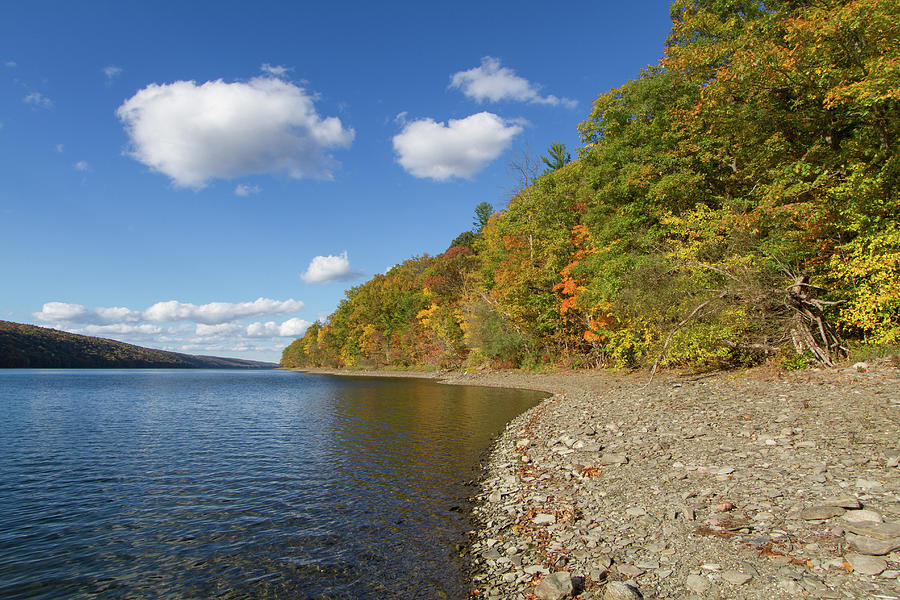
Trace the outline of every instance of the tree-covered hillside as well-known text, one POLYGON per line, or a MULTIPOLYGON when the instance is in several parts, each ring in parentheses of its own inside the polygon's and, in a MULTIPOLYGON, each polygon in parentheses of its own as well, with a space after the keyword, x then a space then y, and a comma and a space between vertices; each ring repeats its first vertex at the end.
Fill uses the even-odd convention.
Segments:
POLYGON ((900 122, 900 7, 895 0, 778 0, 764 3, 744 0, 678 0, 670 6, 673 24, 662 59, 634 80, 601 94, 579 129, 583 145, 576 161, 566 164, 564 147, 551 147, 548 172, 534 178, 526 169, 523 189, 482 227, 462 236, 442 256, 414 258, 350 291, 335 313, 284 350, 283 366, 494 365, 652 366, 661 359, 671 366, 713 367, 749 364, 771 359, 793 364, 809 361, 832 365, 851 344, 895 345, 900 343, 900 164, 896 155, 900 122))
POLYGON ((274 364, 248 360, 202 356, 196 356, 151 349, 102 338, 86 336, 40 327, 4 321, 0 321, 0 368, 274 368, 274 364))

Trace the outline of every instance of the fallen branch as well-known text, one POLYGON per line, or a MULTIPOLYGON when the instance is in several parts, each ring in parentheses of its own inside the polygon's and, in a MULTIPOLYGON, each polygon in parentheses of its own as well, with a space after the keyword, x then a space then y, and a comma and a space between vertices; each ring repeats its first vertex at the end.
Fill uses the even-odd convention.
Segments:
POLYGON ((651 370, 650 380, 643 386, 645 388, 651 384, 658 368, 659 363, 662 359, 674 334, 682 328, 686 324, 701 310, 713 301, 725 298, 729 292, 723 292, 719 295, 709 299, 700 304, 668 334, 661 351, 655 361, 651 370))

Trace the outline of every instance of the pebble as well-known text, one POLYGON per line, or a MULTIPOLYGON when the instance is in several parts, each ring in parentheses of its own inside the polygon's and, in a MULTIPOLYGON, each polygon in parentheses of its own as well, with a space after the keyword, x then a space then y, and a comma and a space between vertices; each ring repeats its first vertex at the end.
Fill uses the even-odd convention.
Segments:
POLYGON ((899 595, 900 555, 894 548, 893 528, 900 517, 900 472, 887 466, 897 445, 895 408, 883 400, 900 394, 900 370, 886 372, 877 362, 867 373, 847 374, 833 371, 801 372, 770 376, 724 375, 696 379, 659 374, 660 382, 645 388, 638 375, 609 376, 601 372, 537 376, 484 372, 459 382, 466 383, 533 381, 533 387, 549 386, 566 392, 517 417, 493 446, 473 515, 479 526, 472 534, 473 585, 483 599, 522 600, 533 596, 532 578, 549 581, 551 572, 567 572, 574 588, 562 598, 604 599, 626 577, 636 593, 669 599, 691 597, 755 600, 762 598, 861 598, 899 595), (842 550, 855 557, 856 567, 843 561, 842 550), (490 548, 501 557, 483 558, 490 548))
POLYGON ((877 481, 861 478, 856 479, 856 487, 865 490, 873 490, 882 488, 882 483, 877 481))
POLYGON ((791 595, 798 596, 803 593, 803 589, 800 584, 796 581, 791 579, 783 579, 778 582, 778 586, 784 590, 791 595))
POLYGON ((629 577, 636 577, 644 573, 644 570, 634 565, 625 564, 617 566, 617 571, 629 577))
POLYGON ((543 513, 535 515, 532 521, 535 525, 548 525, 556 523, 556 519, 555 515, 543 513))

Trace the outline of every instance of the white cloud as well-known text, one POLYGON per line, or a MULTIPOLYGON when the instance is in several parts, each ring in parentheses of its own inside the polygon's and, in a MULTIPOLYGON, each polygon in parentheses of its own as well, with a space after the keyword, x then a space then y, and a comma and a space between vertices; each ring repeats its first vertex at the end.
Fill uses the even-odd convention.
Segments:
POLYGON ((451 76, 451 87, 460 89, 466 96, 480 102, 487 100, 493 102, 508 100, 556 106, 562 105, 573 109, 578 103, 573 100, 558 97, 553 95, 542 96, 539 92, 540 87, 519 76, 511 69, 501 66, 499 59, 487 56, 482 58, 481 66, 458 72, 451 76))
POLYGON ((469 178, 479 171, 508 148, 513 138, 523 130, 521 125, 507 121, 492 113, 481 112, 459 120, 450 119, 446 125, 429 118, 417 120, 405 125, 402 131, 393 138, 393 146, 402 167, 413 176, 444 181, 452 177, 469 178))
POLYGON ((38 92, 33 92, 23 97, 23 102, 37 108, 49 109, 53 107, 53 102, 49 98, 38 92))
POLYGON ((321 118, 315 109, 312 96, 300 87, 273 77, 259 77, 246 82, 227 83, 217 79, 198 86, 194 81, 179 81, 169 84, 150 84, 122 104, 116 112, 131 140, 131 156, 152 169, 170 177, 177 186, 201 189, 213 178, 232 178, 255 173, 285 172, 292 178, 310 177, 328 179, 339 164, 328 152, 333 149, 350 147, 356 133, 335 117, 321 118))
POLYGON ((257 185, 252 186, 245 184, 240 184, 236 186, 234 192, 236 196, 246 197, 251 195, 260 194, 261 188, 257 185))
POLYGON ((17 64, 15 61, 9 60, 4 63, 4 64, 6 67, 13 68, 17 66, 17 64))
POLYGON ((303 303, 292 299, 281 301, 259 297, 256 301, 236 303, 222 302, 213 302, 201 305, 180 302, 175 300, 155 303, 144 311, 137 311, 122 307, 101 307, 90 310, 81 305, 61 302, 46 302, 41 311, 33 314, 35 318, 43 322, 59 322, 101 325, 144 322, 157 323, 187 321, 208 325, 220 324, 263 315, 280 315, 298 311, 303 307, 303 303))
POLYGON ((302 319, 296 318, 292 318, 283 322, 279 327, 279 336, 284 337, 298 337, 303 335, 312 323, 302 319))
POLYGON ((109 83, 123 72, 123 69, 117 66, 111 65, 103 68, 102 70, 107 79, 108 84, 109 83))
POLYGON ((352 271, 347 252, 345 251, 339 255, 317 256, 312 259, 304 273, 300 275, 301 279, 307 283, 314 284, 322 284, 337 281, 345 281, 359 277, 362 273, 353 270, 352 271))
POLYGON ((64 150, 64 144, 60 144, 62 143, 55 145, 55 148, 58 153, 62 153, 64 150))
POLYGON ((265 63, 261 65, 260 69, 264 72, 275 77, 282 77, 288 73, 292 69, 284 66, 276 65, 270 65, 269 63, 265 63))
POLYGON ((210 339, 214 338, 219 339, 271 338, 284 337, 300 337, 312 323, 295 317, 279 323, 273 321, 263 322, 255 322, 245 325, 234 323, 224 323, 212 325, 197 324, 195 330, 196 337, 210 339))
POLYGON ((43 322, 68 321, 74 322, 89 323, 95 318, 90 311, 83 306, 78 304, 59 302, 48 302, 43 304, 42 311, 33 314, 33 317, 43 322))
POLYGON ((264 298, 259 298, 252 302, 233 303, 225 302, 213 302, 201 305, 197 305, 175 301, 158 302, 143 312, 143 319, 152 322, 166 322, 189 321, 206 324, 218 324, 261 315, 269 315, 284 314, 297 311, 303 307, 303 303, 292 299, 280 301, 264 298))
POLYGON ((77 162, 73 165, 76 170, 84 172, 88 172, 92 169, 87 161, 82 160, 77 162))
POLYGON ((246 336, 253 338, 294 337, 302 336, 311 323, 302 319, 297 318, 293 318, 279 324, 272 321, 264 323, 258 322, 249 324, 246 329, 246 336))

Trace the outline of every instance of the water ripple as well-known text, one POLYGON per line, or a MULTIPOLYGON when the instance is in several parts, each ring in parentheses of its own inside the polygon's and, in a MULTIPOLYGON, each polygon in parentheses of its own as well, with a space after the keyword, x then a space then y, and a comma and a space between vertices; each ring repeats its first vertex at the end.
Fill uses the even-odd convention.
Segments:
POLYGON ((465 517, 449 508, 460 504, 478 456, 506 421, 541 398, 536 393, 436 385, 427 381, 329 378, 282 372, 192 371, 12 371, 0 374, 0 597, 10 599, 103 598, 465 598, 454 549, 466 526, 465 517))

